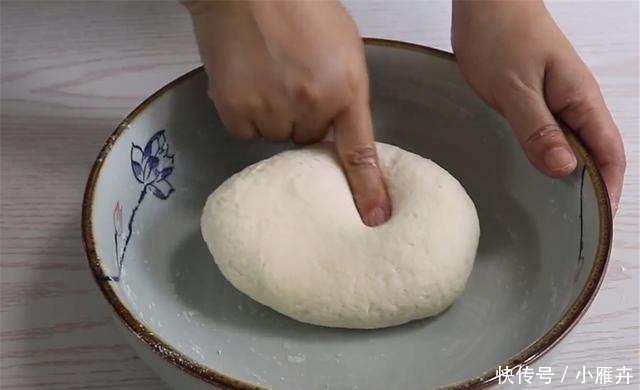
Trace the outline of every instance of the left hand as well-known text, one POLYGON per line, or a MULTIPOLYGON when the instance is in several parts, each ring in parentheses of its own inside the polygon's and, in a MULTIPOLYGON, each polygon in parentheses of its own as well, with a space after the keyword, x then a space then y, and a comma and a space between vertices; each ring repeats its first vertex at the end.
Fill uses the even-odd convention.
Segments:
POLYGON ((455 0, 453 10, 453 29, 452 44, 462 73, 471 86, 482 99, 507 119, 513 128, 529 160, 542 172, 552 177, 564 177, 575 170, 578 161, 553 116, 559 117, 581 138, 592 153, 608 188, 613 211, 615 213, 621 194, 626 163, 622 140, 594 77, 550 16, 542 1, 475 1, 455 0))

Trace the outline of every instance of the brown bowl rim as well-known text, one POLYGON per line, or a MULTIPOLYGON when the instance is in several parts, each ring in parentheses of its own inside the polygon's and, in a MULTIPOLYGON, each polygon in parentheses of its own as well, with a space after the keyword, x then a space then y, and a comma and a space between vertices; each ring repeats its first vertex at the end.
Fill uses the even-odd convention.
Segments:
MULTIPOLYGON (((158 98, 184 81, 202 72, 204 68, 198 67, 167 84, 145 100, 128 115, 116 128, 111 137, 106 141, 93 165, 87 181, 82 207, 82 237, 87 258, 95 280, 105 298, 124 325, 143 343, 162 358, 186 373, 205 382, 225 389, 238 390, 268 390, 230 377, 198 363, 182 354, 143 325, 125 306, 118 298, 102 270, 96 251, 92 225, 92 211, 95 189, 105 158, 124 130, 150 105, 158 98)), ((596 194, 599 212, 599 223, 600 231, 595 260, 584 287, 572 305, 556 324, 540 338, 518 354, 501 364, 500 367, 525 367, 541 357, 565 337, 585 313, 595 296, 604 277, 610 253, 612 236, 612 218, 610 202, 604 181, 593 158, 581 142, 565 125, 561 124, 570 143, 584 163, 584 168, 589 175, 596 194)), ((390 46, 446 59, 455 63, 455 56, 448 52, 412 43, 376 38, 363 38, 367 46, 390 46)), ((477 376, 461 382, 432 390, 455 390, 484 388, 498 381, 496 367, 477 376)))

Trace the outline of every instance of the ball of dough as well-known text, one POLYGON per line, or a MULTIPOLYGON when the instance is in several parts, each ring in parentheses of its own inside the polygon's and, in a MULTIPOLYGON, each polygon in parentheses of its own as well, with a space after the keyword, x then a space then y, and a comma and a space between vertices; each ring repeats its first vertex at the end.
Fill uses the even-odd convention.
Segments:
POLYGON ((361 222, 346 179, 332 148, 327 144, 284 152, 248 167, 227 180, 211 194, 204 209, 201 222, 203 236, 220 270, 232 285, 255 300, 301 322, 331 327, 358 328, 376 328, 392 326, 442 313, 462 293, 472 268, 479 240, 479 222, 474 204, 457 180, 432 161, 390 145, 378 143, 378 154, 392 202, 392 216, 388 222, 376 227, 368 227, 361 222))

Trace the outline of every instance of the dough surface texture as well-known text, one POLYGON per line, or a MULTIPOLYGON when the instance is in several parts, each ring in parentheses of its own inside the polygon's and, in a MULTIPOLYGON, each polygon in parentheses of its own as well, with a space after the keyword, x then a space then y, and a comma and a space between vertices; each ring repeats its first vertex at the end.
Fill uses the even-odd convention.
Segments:
POLYGON ((255 300, 285 315, 300 321, 323 326, 368 329, 392 326, 439 314, 452 304, 462 293, 472 269, 479 240, 479 222, 474 204, 458 181, 434 162, 391 145, 377 143, 380 165, 386 179, 393 207, 391 220, 377 227, 368 227, 361 222, 346 180, 332 148, 327 144, 284 152, 250 166, 228 179, 211 194, 204 209, 201 222, 203 236, 221 272, 233 286, 255 300))

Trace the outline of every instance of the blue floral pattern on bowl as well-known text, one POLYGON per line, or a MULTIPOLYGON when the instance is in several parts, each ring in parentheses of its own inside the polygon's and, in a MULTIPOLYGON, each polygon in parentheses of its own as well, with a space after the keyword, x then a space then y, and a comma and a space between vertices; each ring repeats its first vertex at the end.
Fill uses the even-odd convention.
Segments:
POLYGON ((164 130, 160 130, 151 137, 143 148, 133 143, 131 144, 130 160, 133 176, 142 186, 137 202, 132 211, 128 222, 126 235, 123 228, 123 208, 118 200, 113 211, 114 240, 116 259, 117 275, 104 277, 104 280, 119 282, 121 275, 126 253, 132 235, 136 215, 141 205, 149 192, 162 201, 168 199, 175 189, 168 180, 174 169, 174 154, 171 154, 164 130))

